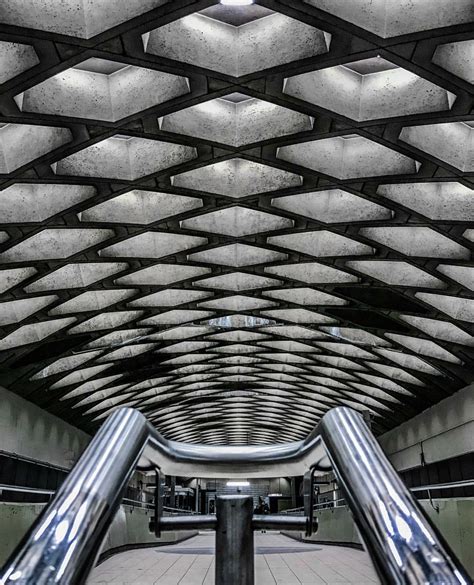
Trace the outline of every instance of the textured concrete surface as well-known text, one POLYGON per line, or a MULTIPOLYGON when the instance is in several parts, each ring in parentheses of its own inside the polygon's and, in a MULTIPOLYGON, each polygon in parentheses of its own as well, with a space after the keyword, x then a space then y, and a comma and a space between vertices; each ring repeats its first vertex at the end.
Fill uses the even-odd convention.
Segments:
POLYGON ((237 237, 267 231, 290 227, 293 225, 293 221, 287 218, 277 216, 261 211, 238 206, 218 210, 210 213, 184 220, 180 223, 182 227, 200 231, 205 231, 237 237))
POLYGON ((458 42, 444 44, 437 47, 433 57, 433 62, 446 70, 471 83, 474 83, 474 40, 467 40, 458 42))
POLYGON ((400 67, 393 69, 362 75, 343 65, 318 70, 285 79, 284 92, 292 96, 359 121, 446 110, 450 109, 457 96, 407 70, 400 67))
POLYGON ((350 3, 343 0, 303 0, 307 3, 351 22, 384 38, 416 32, 438 27, 471 22, 474 16, 474 8, 470 0, 452 0, 448 3, 443 0, 423 0, 419 1, 401 0, 397 1, 387 0, 356 0, 350 3))
MULTIPOLYGON (((187 78, 153 70, 122 64, 123 68, 109 75, 101 73, 73 68, 68 69, 19 94, 15 99, 20 109, 25 112, 37 112, 47 114, 110 121, 116 121, 189 92, 189 86, 187 78)), ((115 62, 100 60, 106 64, 115 62)))
POLYGON ((164 116, 160 125, 162 130, 183 134, 196 136, 203 139, 235 146, 240 146, 312 129, 311 117, 259 99, 250 99, 237 103, 233 103, 228 100, 219 98, 164 116))
POLYGON ((330 35, 282 14, 274 13, 261 19, 236 27, 207 17, 197 13, 185 17, 147 33, 143 37, 145 51, 152 54, 184 62, 236 76, 240 76, 286 63, 298 59, 310 57, 327 52, 330 42, 330 35), (290 44, 281 42, 282 35, 293 40, 290 44), (254 58, 258 52, 258 59, 254 58))
POLYGON ((408 256, 424 256, 431 258, 469 259, 470 255, 469 250, 465 247, 444 236, 431 228, 423 227, 393 226, 395 227, 373 227, 363 228, 358 231, 360 235, 377 242, 383 242, 389 247, 399 251, 408 256))
POLYGON ((55 0, 34 0, 27 4, 22 0, 3 0, 0 7, 0 20, 8 24, 24 26, 36 29, 85 38, 89 38, 140 14, 164 4, 166 0, 130 0, 117 5, 109 1, 99 0, 65 0, 59 3, 55 0))
POLYGON ((415 173, 417 169, 416 161, 408 157, 364 137, 356 135, 348 137, 335 137, 280 147, 277 152, 277 158, 302 166, 307 167, 319 172, 342 179, 387 175, 408 174, 415 173))
POLYGON ((399 138, 410 145, 446 162, 450 165, 464 172, 470 172, 474 171, 474 128, 462 122, 454 122, 450 123, 432 124, 418 126, 405 127, 402 130, 399 138))
POLYGON ((0 425, 2 440, 2 451, 30 459, 64 468, 71 468, 88 443, 89 436, 33 404, 0 387, 0 425))
POLYGON ((59 161, 52 166, 54 172, 59 175, 77 175, 95 177, 108 177, 132 181, 138 178, 196 158, 196 148, 157 140, 124 136, 108 138, 92 145, 59 161))
POLYGON ((233 158, 228 160, 205 166, 173 176, 172 183, 174 187, 190 189, 197 189, 208 192, 221 194, 236 199, 259 193, 300 186, 301 176, 276 168, 240 158, 233 158))
POLYGON ((325 223, 335 223, 378 220, 390 218, 392 214, 391 210, 342 189, 334 188, 334 189, 303 193, 275 198, 271 202, 273 207, 291 212, 305 217, 309 217, 325 223))
MULTIPOLYGON (((145 224, 153 223, 172 216, 180 214, 193 209, 197 209, 203 206, 202 199, 190 197, 182 195, 142 190, 132 190, 83 211, 78 214, 80 221, 87 222, 103 222, 145 224)), ((1 196, 0 198, 0 210, 1 208, 1 196)))
POLYGON ((0 44, 0 83, 4 83, 19 74, 37 65, 40 61, 35 50, 32 46, 24 44, 1 41, 0 44))
POLYGON ((20 167, 48 153, 72 140, 72 133, 68 128, 21 124, 15 124, 9 123, 0 128, 0 173, 10 173, 20 167))

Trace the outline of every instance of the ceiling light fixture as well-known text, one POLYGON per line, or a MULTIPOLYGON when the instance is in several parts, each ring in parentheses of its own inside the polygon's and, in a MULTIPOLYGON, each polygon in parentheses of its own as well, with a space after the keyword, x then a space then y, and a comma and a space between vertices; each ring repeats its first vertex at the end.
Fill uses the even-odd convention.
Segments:
POLYGON ((220 3, 224 5, 235 6, 240 6, 249 5, 253 4, 253 0, 220 0, 220 3))
POLYGON ((226 484, 227 487, 246 487, 250 486, 250 482, 248 481, 228 481, 226 484))

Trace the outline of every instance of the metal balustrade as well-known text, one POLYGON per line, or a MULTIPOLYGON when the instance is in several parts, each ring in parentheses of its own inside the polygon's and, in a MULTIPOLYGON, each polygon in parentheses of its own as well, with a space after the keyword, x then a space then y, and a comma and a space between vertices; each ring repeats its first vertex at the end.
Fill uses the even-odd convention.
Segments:
MULTIPOLYGON (((118 410, 102 426, 39 519, 3 569, 0 579, 1 585, 75 585, 85 583, 132 474, 136 468, 177 476, 216 478, 249 478, 305 475, 305 486, 312 486, 314 470, 334 472, 382 583, 418 585, 425 584, 468 585, 471 580, 446 543, 426 517, 387 459, 360 415, 349 408, 340 407, 329 411, 304 441, 266 446, 219 447, 180 443, 164 439, 139 411, 126 408, 118 410)), ((254 585, 254 560, 253 531, 262 529, 313 530, 311 497, 307 498, 307 516, 253 515, 252 497, 239 495, 217 497, 216 515, 164 516, 158 504, 155 520, 155 530, 216 529, 216 585, 254 585)))

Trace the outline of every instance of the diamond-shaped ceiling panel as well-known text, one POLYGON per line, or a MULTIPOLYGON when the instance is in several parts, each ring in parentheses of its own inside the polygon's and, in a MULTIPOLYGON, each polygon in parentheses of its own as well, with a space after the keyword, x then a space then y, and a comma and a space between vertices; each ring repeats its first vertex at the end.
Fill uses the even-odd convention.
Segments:
POLYGON ((474 83, 474 40, 461 41, 443 44, 438 46, 433 56, 432 62, 437 65, 470 83, 474 83))
POLYGON ((0 41, 0 83, 4 83, 14 77, 40 63, 39 59, 34 48, 32 46, 19 43, 0 41))
POLYGON ((279 148, 277 154, 278 158, 309 169, 344 180, 354 178, 388 175, 413 174, 417 172, 418 166, 417 161, 378 143, 356 134, 351 134, 314 141, 300 143, 279 148))
POLYGON ((186 78, 150 69, 146 69, 120 62, 91 58, 38 84, 14 97, 20 111, 99 120, 114 122, 188 92, 189 86, 186 78))
POLYGON ((243 6, 210 1, 133 0, 115 3, 93 0, 3 0, 0 4, 0 383, 91 433, 116 408, 127 405, 140 409, 168 438, 210 444, 269 443, 302 439, 328 409, 342 404, 370 414, 376 434, 392 428, 474 380, 474 235, 473 66, 473 4, 467 0, 353 0, 257 0, 243 6))
POLYGON ((364 60, 319 70, 288 78, 285 82, 284 93, 356 120, 361 121, 446 110, 450 109, 455 99, 455 95, 417 75, 379 57, 364 60))
POLYGON ((161 121, 160 128, 165 131, 194 136, 207 140, 237 147, 312 129, 311 117, 265 101, 240 94, 231 94, 222 98, 217 98, 165 116, 161 121))
POLYGON ((236 199, 270 191, 302 185, 302 177, 276 168, 239 158, 232 159, 202 167, 172 177, 172 183, 174 187, 189 189, 197 189, 211 193, 223 195, 236 199))
POLYGON ((142 177, 190 160, 196 157, 195 148, 178 144, 123 135, 116 135, 87 147, 58 161, 51 166, 56 175, 77 175, 86 177, 105 178, 111 178, 128 181, 134 181, 142 177))
POLYGON ((47 154, 72 140, 72 133, 68 128, 27 124, 20 124, 4 122, 0 122, 0 173, 6 175, 15 171, 19 168, 47 154))
POLYGON ((240 76, 299 60, 327 53, 331 38, 330 34, 281 13, 270 11, 260 17, 248 22, 229 21, 228 10, 222 7, 216 7, 209 18, 209 12, 191 14, 142 35, 145 52, 155 55, 209 69, 231 76, 240 76), (283 35, 292 41, 287 43, 282 42, 283 35))

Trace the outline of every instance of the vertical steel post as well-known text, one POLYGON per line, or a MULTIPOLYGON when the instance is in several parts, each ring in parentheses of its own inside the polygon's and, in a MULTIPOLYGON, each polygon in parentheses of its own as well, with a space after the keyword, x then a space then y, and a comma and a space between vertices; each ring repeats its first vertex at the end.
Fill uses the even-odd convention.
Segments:
POLYGON ((161 526, 160 522, 163 516, 163 508, 162 477, 161 471, 157 468, 155 470, 155 491, 154 498, 155 496, 154 509, 154 532, 156 537, 159 538, 161 537, 161 526))
POLYGON ((254 558, 254 540, 252 524, 253 506, 253 498, 249 496, 232 495, 217 497, 216 506, 217 520, 216 539, 215 585, 254 585, 255 581, 254 558))

